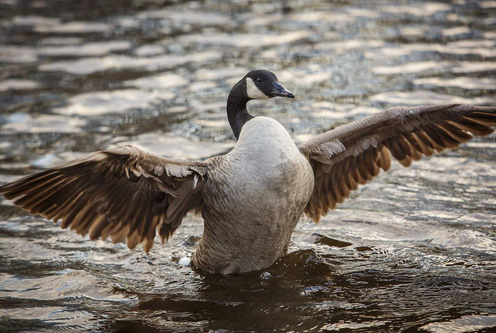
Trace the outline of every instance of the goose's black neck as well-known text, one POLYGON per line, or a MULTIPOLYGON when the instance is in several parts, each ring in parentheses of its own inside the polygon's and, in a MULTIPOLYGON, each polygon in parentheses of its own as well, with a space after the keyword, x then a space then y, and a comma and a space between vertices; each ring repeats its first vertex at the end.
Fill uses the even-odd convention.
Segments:
POLYGON ((227 103, 227 114, 229 122, 233 132, 234 136, 238 139, 242 128, 245 123, 254 118, 247 110, 246 105, 250 99, 247 95, 246 90, 246 84, 244 79, 235 85, 232 89, 229 95, 227 103))

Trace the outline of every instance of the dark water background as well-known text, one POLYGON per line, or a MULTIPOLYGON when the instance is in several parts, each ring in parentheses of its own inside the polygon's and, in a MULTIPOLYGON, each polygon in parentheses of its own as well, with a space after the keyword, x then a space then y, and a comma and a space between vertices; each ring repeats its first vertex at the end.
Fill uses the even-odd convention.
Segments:
MULTIPOLYGON (((228 151, 234 143, 225 115, 225 103, 230 87, 250 69, 263 68, 274 71, 285 86, 296 93, 297 99, 252 102, 253 114, 269 115, 282 123, 299 143, 332 127, 391 106, 457 102, 490 105, 496 104, 496 1, 268 1, 206 1, 114 0, 100 1, 0 0, 0 182, 5 182, 91 151, 131 143, 168 157, 205 158, 228 151)), ((76 330, 137 332, 225 330, 258 331, 371 331, 488 332, 496 330, 496 138, 495 134, 404 168, 396 164, 315 225, 304 218, 296 229, 289 255, 267 270, 236 277, 207 276, 178 265, 178 259, 191 253, 202 232, 202 221, 189 215, 168 244, 154 247, 149 256, 105 241, 91 242, 39 217, 29 216, 3 199, 0 206, 0 331, 53 331, 76 330)))

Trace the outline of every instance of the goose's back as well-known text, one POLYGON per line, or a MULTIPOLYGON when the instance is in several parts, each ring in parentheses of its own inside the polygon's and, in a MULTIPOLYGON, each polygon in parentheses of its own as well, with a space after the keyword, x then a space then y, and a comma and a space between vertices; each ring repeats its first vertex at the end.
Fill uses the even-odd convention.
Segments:
POLYGON ((293 231, 310 196, 313 189, 313 171, 308 161, 299 151, 283 126, 273 119, 264 117, 256 117, 245 124, 237 144, 229 154, 210 160, 209 179, 203 193, 205 205, 203 216, 205 223, 205 231, 193 258, 193 264, 204 270, 226 274, 243 272, 260 269, 270 266, 274 261, 285 254, 293 231))

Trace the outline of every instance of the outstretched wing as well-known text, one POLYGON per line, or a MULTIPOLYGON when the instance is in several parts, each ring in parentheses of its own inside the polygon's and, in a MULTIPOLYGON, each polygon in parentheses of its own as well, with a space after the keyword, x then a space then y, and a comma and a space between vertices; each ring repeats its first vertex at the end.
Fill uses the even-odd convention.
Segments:
POLYGON ((146 252, 152 247, 157 228, 163 241, 169 238, 179 225, 187 212, 194 209, 200 211, 203 204, 202 192, 207 176, 207 165, 202 162, 168 159, 149 154, 129 145, 120 149, 95 152, 86 157, 18 180, 0 187, 0 192, 8 199, 15 199, 14 204, 34 214, 38 214, 55 221, 62 220, 62 228, 70 227, 81 235, 89 234, 91 240, 111 236, 113 243, 127 238, 127 246, 132 249, 139 243, 144 242, 143 247, 146 252))
POLYGON ((365 184, 380 172, 380 169, 389 170, 392 156, 407 168, 412 161, 421 159, 423 155, 430 156, 436 151, 440 152, 446 148, 453 148, 477 136, 484 136, 493 132, 493 128, 496 124, 496 107, 482 107, 466 105, 436 105, 434 106, 408 107, 395 107, 339 127, 317 136, 300 147, 300 151, 309 159, 315 173, 315 186, 310 200, 305 209, 305 213, 315 221, 344 200, 360 184, 365 184))

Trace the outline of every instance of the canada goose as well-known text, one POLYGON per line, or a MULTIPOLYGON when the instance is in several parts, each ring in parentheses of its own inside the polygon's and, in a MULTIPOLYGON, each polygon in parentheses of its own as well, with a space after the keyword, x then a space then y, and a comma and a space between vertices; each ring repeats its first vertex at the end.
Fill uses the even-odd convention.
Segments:
POLYGON ((186 161, 159 157, 130 146, 119 149, 95 152, 86 157, 18 180, 0 187, 0 192, 8 199, 16 199, 15 204, 33 214, 38 214, 55 221, 62 220, 62 228, 69 227, 82 235, 89 233, 90 240, 111 238, 114 243, 126 238, 128 247, 132 249, 141 242, 146 253, 152 248, 157 228, 163 242, 172 235, 188 211, 200 212, 204 220, 204 233, 192 258, 192 266, 205 271, 224 274, 241 273, 266 268, 286 254, 292 233, 303 212, 316 221, 343 200, 360 185, 369 181, 382 170, 389 170, 392 156, 406 167, 416 160, 447 148, 453 148, 475 136, 484 136, 493 132, 492 126, 496 126, 496 107, 483 107, 464 105, 444 105, 413 107, 395 107, 336 128, 319 135, 298 148, 281 124, 269 117, 252 117, 245 107, 251 99, 266 99, 278 96, 294 98, 293 94, 281 86, 273 73, 263 70, 255 70, 250 72, 233 87, 227 100, 227 117, 238 143, 228 154, 211 158, 205 161, 186 161))

